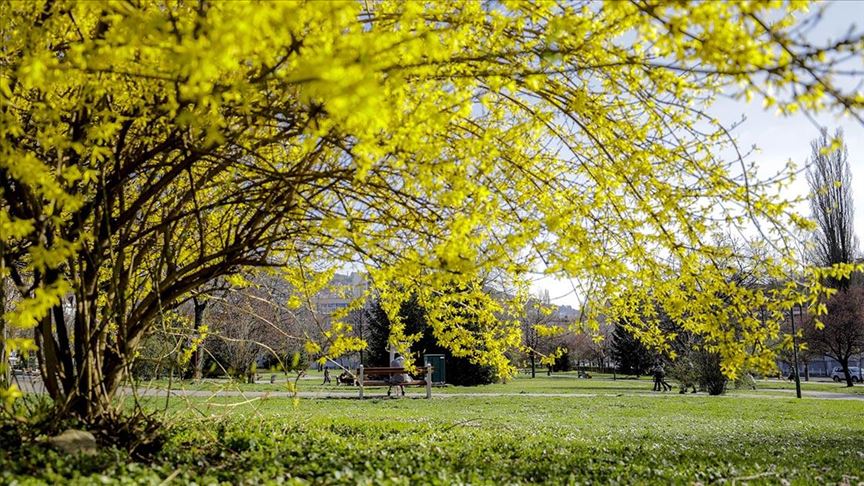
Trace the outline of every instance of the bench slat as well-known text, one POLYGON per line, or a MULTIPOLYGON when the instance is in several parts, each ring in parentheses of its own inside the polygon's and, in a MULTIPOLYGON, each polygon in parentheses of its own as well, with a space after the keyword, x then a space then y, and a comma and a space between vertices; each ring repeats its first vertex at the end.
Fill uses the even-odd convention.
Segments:
POLYGON ((433 368, 432 366, 419 367, 412 373, 405 368, 387 367, 365 367, 361 366, 357 371, 357 377, 362 380, 359 384, 360 386, 360 399, 364 397, 363 389, 367 387, 418 386, 422 386, 426 387, 426 399, 431 398, 431 383, 424 380, 420 380, 409 375, 416 374, 421 372, 428 377, 433 368), (399 375, 408 375, 408 379, 404 381, 393 380, 393 377, 403 378, 399 375))
POLYGON ((364 381, 363 384, 364 387, 389 386, 390 386, 388 382, 384 381, 376 380, 371 380, 369 381, 364 381))
POLYGON ((405 386, 425 386, 427 382, 419 380, 415 380, 407 381, 399 383, 391 382, 380 380, 371 380, 362 382, 364 387, 389 386, 396 386, 400 385, 405 386))
MULTIPOLYGON (((396 373, 401 372, 407 372, 407 368, 380 367, 364 367, 364 372, 392 372, 396 373)), ((415 369, 418 371, 425 371, 426 367, 416 367, 415 369)), ((431 365, 429 369, 434 369, 431 365)))

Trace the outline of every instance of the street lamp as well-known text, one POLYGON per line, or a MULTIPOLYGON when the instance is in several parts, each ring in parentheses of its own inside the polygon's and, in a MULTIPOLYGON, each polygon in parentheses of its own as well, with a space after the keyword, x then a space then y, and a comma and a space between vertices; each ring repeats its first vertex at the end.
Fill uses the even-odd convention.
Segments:
MULTIPOLYGON (((795 305, 793 304, 790 310, 790 316, 793 348, 794 376, 796 387, 796 394, 797 398, 801 399, 801 390, 798 359, 796 334, 795 322, 794 317, 795 305)), ((801 312, 803 318, 803 311, 799 303, 799 312, 801 312)))

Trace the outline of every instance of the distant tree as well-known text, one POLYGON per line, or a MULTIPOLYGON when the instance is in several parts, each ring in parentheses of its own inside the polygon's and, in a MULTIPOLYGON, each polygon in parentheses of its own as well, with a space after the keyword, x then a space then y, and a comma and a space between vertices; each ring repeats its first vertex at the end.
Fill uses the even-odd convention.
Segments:
MULTIPOLYGON (((22 335, 24 331, 8 325, 6 321, 6 313, 14 308, 14 303, 18 300, 13 297, 16 290, 11 281, 2 277, 4 273, 4 261, 0 257, 0 390, 4 389, 12 384, 12 370, 10 357, 12 353, 11 347, 7 345, 7 340, 17 331, 22 335)), ((0 239, 0 253, 2 253, 2 239, 0 239)))
MULTIPOLYGON (((854 205, 852 191, 852 176, 842 130, 838 129, 835 133, 833 139, 829 139, 827 131, 823 129, 819 137, 811 142, 811 154, 806 173, 811 192, 810 197, 811 214, 817 225, 814 235, 815 245, 810 254, 811 263, 824 267, 855 262, 858 255, 858 241, 854 231, 854 205), (834 146, 835 141, 840 146, 834 146)), ((828 279, 827 284, 837 288, 848 288, 850 279, 828 279)))
POLYGON ((612 336, 612 340, 610 354, 616 365, 618 372, 623 374, 640 376, 647 373, 654 364, 655 356, 645 345, 621 324, 616 324, 612 336))
POLYGON ((366 327, 365 339, 367 343, 365 358, 362 363, 368 366, 384 366, 389 365, 389 361, 388 340, 390 332, 390 324, 385 311, 381 307, 379 301, 373 301, 364 308, 366 327))
POLYGON ((666 315, 661 313, 663 331, 676 336, 670 344, 671 351, 675 353, 675 359, 665 359, 669 376, 678 381, 682 394, 690 387, 696 388, 711 395, 719 395, 725 393, 728 382, 728 378, 724 374, 721 367, 722 360, 719 354, 707 351, 704 346, 706 342, 704 338, 685 329, 676 323, 666 315))
MULTIPOLYGON (((388 366, 390 361, 389 354, 389 338, 391 334, 391 322, 377 299, 368 304, 365 309, 366 323, 367 328, 365 338, 367 343, 365 364, 371 366, 388 366)), ((400 306, 400 318, 405 325, 405 335, 412 335, 428 331, 425 327, 425 313, 415 298, 410 298, 400 306)), ((416 351, 418 346, 412 346, 412 350, 416 351)))
POLYGON ((813 350, 827 355, 838 361, 843 368, 847 386, 853 386, 852 376, 849 370, 849 361, 851 356, 864 352, 864 287, 854 287, 846 290, 840 290, 826 301, 827 313, 820 318, 825 327, 819 331, 814 324, 812 318, 808 318, 809 324, 804 326, 805 338, 813 350))
POLYGON ((571 350, 575 357, 578 364, 586 361, 592 366, 596 366, 601 369, 605 368, 608 362, 613 339, 613 333, 616 326, 601 321, 596 332, 590 333, 580 333, 573 336, 571 350))
MULTIPOLYGON (((839 264, 855 263, 858 256, 858 240, 854 232, 854 204, 852 192, 852 179, 847 150, 841 129, 835 131, 833 139, 829 139, 827 130, 823 129, 818 137, 810 143, 812 151, 807 170, 807 179, 811 190, 810 201, 811 213, 818 226, 813 236, 815 244, 810 254, 811 264, 823 267, 839 264)), ((813 348, 837 359, 843 368, 848 387, 853 385, 848 366, 849 357, 863 348, 864 342, 860 289, 850 292, 851 278, 827 278, 824 284, 841 290, 826 301, 828 314, 822 321, 826 327, 821 331, 812 326, 807 326, 810 332, 807 338, 813 348)))
POLYGON ((183 336, 186 333, 178 333, 175 326, 171 326, 168 317, 171 315, 166 315, 164 319, 159 323, 155 331, 143 342, 139 352, 132 364, 131 373, 136 380, 144 380, 157 379, 164 376, 170 376, 177 377, 178 372, 184 372, 185 368, 178 358, 180 355, 179 351, 185 340, 183 336))
POLYGON ((809 364, 814 360, 826 355, 809 341, 814 337, 814 331, 813 326, 815 322, 812 316, 807 314, 805 309, 803 319, 799 318, 797 311, 795 317, 796 335, 796 339, 794 347, 791 339, 791 322, 787 316, 781 324, 781 333, 789 337, 784 344, 779 348, 777 356, 779 361, 788 366, 790 370, 795 368, 795 357, 797 354, 797 361, 800 367, 803 363, 804 369, 804 377, 805 381, 809 381, 809 364))
POLYGON ((203 365, 205 357, 205 350, 202 343, 206 340, 207 329, 205 319, 205 315, 209 301, 209 295, 217 295, 224 297, 228 287, 223 279, 214 279, 191 293, 192 330, 189 336, 187 345, 191 352, 191 368, 190 373, 192 379, 198 381, 203 377, 203 365))
POLYGON ((565 349, 564 352, 556 357, 553 365, 552 366, 552 370, 556 372, 562 372, 571 371, 573 367, 572 359, 569 351, 565 349))
POLYGON ((252 317, 252 303, 239 292, 230 294, 225 300, 213 306, 209 321, 213 332, 207 339, 205 345, 218 365, 231 376, 238 379, 242 377, 253 383, 258 359, 265 355, 265 349, 261 342, 265 340, 264 335, 268 330, 267 323, 252 317))
POLYGON ((324 316, 318 315, 307 304, 291 309, 285 304, 296 294, 289 284, 277 275, 266 272, 250 272, 245 274, 243 287, 231 288, 195 299, 180 308, 188 317, 194 331, 192 336, 202 342, 191 356, 191 377, 204 372, 204 361, 209 362, 210 374, 217 372, 227 372, 234 376, 244 376, 250 380, 254 378, 255 369, 260 365, 287 372, 308 367, 310 357, 303 347, 308 335, 317 337, 328 324, 324 316), (201 359, 196 361, 195 354, 199 351, 203 351, 201 359), (206 316, 202 306, 206 301, 206 316))
POLYGON ((536 298, 529 299, 525 306, 523 314, 520 318, 522 330, 522 345, 528 359, 530 366, 532 378, 536 377, 536 367, 538 356, 543 354, 549 351, 548 340, 539 332, 538 327, 548 325, 554 317, 550 303, 548 292, 547 291, 536 298))

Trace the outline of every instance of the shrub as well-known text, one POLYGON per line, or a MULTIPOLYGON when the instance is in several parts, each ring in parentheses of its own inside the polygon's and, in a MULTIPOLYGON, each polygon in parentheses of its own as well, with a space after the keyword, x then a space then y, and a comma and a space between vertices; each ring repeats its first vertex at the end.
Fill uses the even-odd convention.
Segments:
POLYGON ((720 395, 725 393, 728 379, 722 372, 720 365, 721 359, 718 354, 704 351, 695 351, 699 387, 710 395, 720 395))
POLYGON ((490 384, 497 382, 497 376, 492 367, 479 365, 472 363, 466 358, 462 358, 449 356, 445 356, 446 372, 446 381, 452 385, 461 386, 473 386, 490 384))

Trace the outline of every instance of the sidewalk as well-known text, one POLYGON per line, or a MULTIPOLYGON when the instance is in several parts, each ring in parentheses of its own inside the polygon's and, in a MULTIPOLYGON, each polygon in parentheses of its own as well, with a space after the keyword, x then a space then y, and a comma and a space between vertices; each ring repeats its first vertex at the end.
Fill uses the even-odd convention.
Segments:
MULTIPOLYGON (((349 391, 300 391, 294 394, 282 391, 258 391, 224 390, 219 391, 176 389, 170 390, 171 396, 208 398, 233 397, 250 399, 257 398, 287 398, 326 399, 359 399, 359 393, 355 387, 349 391)), ((661 393, 631 393, 619 391, 604 393, 590 393, 480 392, 450 393, 442 391, 433 393, 432 399, 457 399, 461 397, 471 398, 498 397, 559 398, 581 398, 627 396, 660 397, 707 397, 704 393, 695 394, 661 393)), ((789 399, 794 390, 782 389, 766 389, 743 393, 734 393, 717 397, 720 398, 735 398, 740 397, 778 399, 789 399)), ((818 391, 806 391, 803 395, 803 399, 864 401, 864 395, 818 391)), ((17 375, 18 384, 25 393, 45 393, 39 376, 17 375)), ((138 396, 151 397, 164 397, 169 393, 168 389, 148 388, 137 389, 138 396)), ((371 393, 367 388, 365 399, 388 399, 384 390, 373 389, 371 393)), ((412 393, 408 393, 404 398, 413 399, 425 399, 425 393, 412 393)), ((121 390, 120 396, 133 396, 133 388, 126 387, 121 390)))

